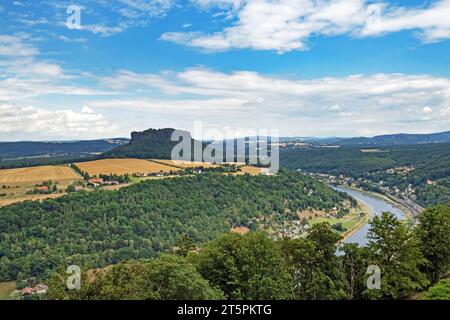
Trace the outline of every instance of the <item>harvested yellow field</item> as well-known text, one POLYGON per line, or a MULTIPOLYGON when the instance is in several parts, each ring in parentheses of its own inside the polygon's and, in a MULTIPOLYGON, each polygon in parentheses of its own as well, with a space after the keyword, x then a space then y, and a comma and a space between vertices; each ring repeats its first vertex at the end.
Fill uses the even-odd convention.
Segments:
POLYGON ((123 175, 128 174, 132 175, 134 174, 141 175, 153 173, 159 173, 161 172, 166 173, 179 170, 180 169, 163 164, 141 159, 130 159, 108 159, 77 163, 76 164, 82 171, 86 172, 91 176, 98 176, 102 174, 107 175, 112 174, 123 175))
POLYGON ((153 161, 151 162, 159 163, 184 169, 191 168, 196 168, 200 167, 207 168, 214 168, 219 167, 219 165, 205 162, 191 161, 171 160, 155 159, 150 161, 153 161))
POLYGON ((19 183, 17 184, 30 183, 41 183, 48 180, 57 181, 75 180, 80 178, 72 169, 66 166, 40 166, 38 167, 32 167, 12 169, 8 169, 0 170, 0 184, 12 184, 19 183))
POLYGON ((18 196, 5 198, 1 197, 0 200, 0 207, 7 206, 16 203, 18 203, 26 201, 42 201, 48 199, 55 199, 61 197, 65 195, 65 193, 56 193, 54 194, 42 194, 24 195, 20 195, 18 196))
POLYGON ((222 164, 232 165, 236 165, 234 166, 241 167, 246 165, 246 163, 244 162, 225 162, 222 164))
POLYGON ((241 171, 237 173, 243 174, 247 173, 253 175, 258 175, 262 173, 262 172, 261 168, 250 166, 244 166, 240 167, 241 171))

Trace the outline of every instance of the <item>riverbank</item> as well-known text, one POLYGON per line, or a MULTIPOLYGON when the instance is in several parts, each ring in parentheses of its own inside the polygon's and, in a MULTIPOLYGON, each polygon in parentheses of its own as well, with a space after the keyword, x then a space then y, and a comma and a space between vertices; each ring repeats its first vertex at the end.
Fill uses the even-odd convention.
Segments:
POLYGON ((375 214, 373 208, 368 205, 368 204, 361 200, 356 200, 358 201, 358 205, 362 210, 360 211, 365 212, 365 213, 364 217, 356 224, 350 229, 341 234, 342 238, 339 242, 343 242, 345 241, 364 226, 365 225, 370 222, 372 216, 375 214))
POLYGON ((407 213, 405 209, 402 210, 401 207, 391 200, 381 195, 375 194, 354 188, 343 186, 333 186, 334 189, 348 194, 358 201, 358 203, 364 203, 369 209, 364 211, 372 213, 366 215, 362 221, 349 230, 343 234, 344 238, 340 242, 353 243, 357 243, 362 246, 366 246, 368 242, 367 235, 370 230, 370 226, 369 224, 371 217, 378 216, 383 212, 391 212, 399 219, 404 219, 407 213))
POLYGON ((341 187, 347 188, 367 195, 380 199, 389 203, 398 208, 404 213, 405 217, 408 221, 409 220, 413 218, 413 214, 409 208, 404 205, 396 198, 392 196, 385 195, 378 193, 358 188, 351 186, 346 186, 342 185, 341 187))

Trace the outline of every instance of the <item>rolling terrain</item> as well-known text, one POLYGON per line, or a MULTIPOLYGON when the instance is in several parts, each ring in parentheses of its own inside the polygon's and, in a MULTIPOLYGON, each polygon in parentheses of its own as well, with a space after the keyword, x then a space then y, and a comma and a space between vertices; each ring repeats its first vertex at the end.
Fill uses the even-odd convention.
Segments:
POLYGON ((85 154, 100 153, 108 151, 128 142, 128 139, 120 138, 114 139, 94 140, 66 142, 0 142, 0 158, 26 157, 50 155, 55 156, 55 155, 72 154, 85 154))
POLYGON ((0 260, 0 281, 14 280, 19 272, 27 276, 44 276, 66 261, 82 265, 87 263, 93 267, 100 267, 130 259, 155 257, 159 252, 169 252, 182 234, 188 235, 194 242, 199 244, 227 231, 236 226, 245 226, 252 230, 277 230, 281 228, 295 226, 291 223, 298 220, 297 210, 331 210, 336 207, 342 207, 346 196, 306 176, 292 172, 282 172, 275 176, 227 175, 216 173, 182 177, 175 179, 147 180, 116 191, 99 191, 70 194, 58 199, 22 203, 0 208, 0 227, 3 231, 0 252, 4 258, 0 260))
POLYGON ((337 177, 341 175, 362 182, 362 187, 367 187, 373 191, 382 192, 382 188, 389 188, 405 194, 401 196, 413 196, 416 201, 423 206, 442 204, 450 204, 450 143, 434 143, 430 144, 420 144, 371 148, 356 146, 343 146, 336 148, 329 148, 317 146, 299 147, 288 146, 280 149, 280 159, 281 165, 292 169, 298 169, 312 173, 323 173, 337 177))

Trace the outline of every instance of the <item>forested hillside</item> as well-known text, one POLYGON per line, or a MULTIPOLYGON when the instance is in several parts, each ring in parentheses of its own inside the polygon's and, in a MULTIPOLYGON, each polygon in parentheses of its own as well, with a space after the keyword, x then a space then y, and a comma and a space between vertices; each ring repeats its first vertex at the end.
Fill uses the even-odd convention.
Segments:
POLYGON ((128 142, 127 139, 118 138, 116 139, 90 140, 86 141, 79 141, 69 142, 65 141, 59 142, 0 142, 0 158, 11 157, 35 156, 44 155, 50 155, 54 154, 58 155, 65 154, 75 154, 98 153, 108 151, 128 142))
POLYGON ((280 152, 281 165, 293 169, 300 169, 311 172, 327 173, 337 175, 341 174, 355 178, 363 178, 376 182, 383 181, 384 185, 397 187, 403 190, 411 184, 416 191, 417 201, 424 206, 440 204, 450 204, 450 143, 440 143, 438 144, 424 144, 366 149, 355 146, 344 146, 337 148, 312 147, 308 148, 283 148, 280 152), (387 170, 402 166, 410 166, 412 170, 406 174, 391 173, 387 170), (427 180, 432 180, 434 185, 427 185, 427 180))
POLYGON ((368 172, 372 172, 390 168, 401 165, 410 165, 423 166, 431 164, 437 164, 450 159, 450 143, 435 144, 411 145, 376 148, 371 152, 365 152, 364 148, 357 146, 344 146, 337 148, 321 147, 299 148, 282 148, 280 151, 280 160, 282 165, 289 168, 302 169, 313 172, 328 172, 334 174, 347 174, 356 177, 364 176, 368 172))
POLYGON ((436 133, 428 134, 397 134, 381 135, 373 137, 364 137, 344 138, 340 138, 334 139, 333 143, 341 145, 353 145, 376 146, 392 146, 421 144, 440 143, 450 142, 450 130, 445 132, 436 133))
POLYGON ((229 231, 232 226, 244 226, 256 230, 263 226, 267 228, 283 221, 297 219, 296 211, 310 208, 327 210, 340 206, 346 195, 338 193, 313 179, 297 173, 281 171, 277 176, 229 176, 221 174, 209 174, 162 180, 150 180, 115 191, 83 192, 44 202, 27 202, 0 208, 0 281, 13 280, 18 276, 47 276, 59 265, 71 263, 100 267, 126 260, 153 257, 160 252, 169 251, 184 233, 197 244, 213 239, 217 234, 229 231))
MULTIPOLYGON (((360 247, 356 244, 345 244, 339 248, 341 255, 335 255, 340 237, 326 222, 314 225, 306 237, 298 239, 285 238, 276 242, 264 233, 232 234, 222 235, 202 246, 201 250, 194 250, 188 241, 184 242, 178 256, 164 255, 156 259, 126 262, 100 270, 83 269, 81 290, 68 290, 64 281, 67 276, 62 268, 48 280, 49 290, 47 298, 87 300, 104 299, 133 299, 142 300, 165 299, 243 299, 247 300, 270 299, 304 299, 308 300, 339 299, 404 299, 435 284, 448 270, 450 259, 450 207, 439 206, 425 211, 420 217, 420 223, 415 229, 411 229, 388 212, 372 220, 368 236, 370 240, 367 247, 360 247), (378 266, 382 273, 380 288, 372 289, 367 286, 368 277, 374 274, 367 268, 372 265, 378 266)), ((446 285, 442 282, 428 291, 424 299, 449 299, 448 280, 446 285)))

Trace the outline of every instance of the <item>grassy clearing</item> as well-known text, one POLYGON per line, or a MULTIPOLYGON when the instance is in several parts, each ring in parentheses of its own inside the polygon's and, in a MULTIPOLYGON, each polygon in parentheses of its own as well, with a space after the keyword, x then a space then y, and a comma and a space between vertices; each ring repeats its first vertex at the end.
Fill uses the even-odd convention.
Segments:
POLYGON ((364 225, 370 218, 371 208, 362 202, 358 202, 358 205, 356 209, 351 209, 350 213, 341 218, 320 216, 311 218, 308 222, 312 225, 317 223, 326 222, 332 225, 338 223, 342 223, 342 226, 346 229, 342 233, 344 237, 347 237, 364 225), (361 211, 365 213, 365 215, 360 215, 361 211))
POLYGON ((4 282, 0 283, 0 300, 9 300, 10 298, 10 294, 16 290, 16 283, 15 281, 12 281, 8 282, 4 282))

